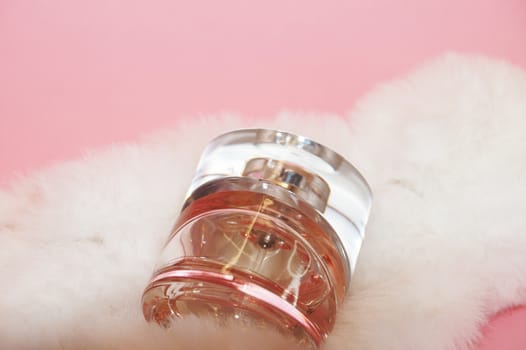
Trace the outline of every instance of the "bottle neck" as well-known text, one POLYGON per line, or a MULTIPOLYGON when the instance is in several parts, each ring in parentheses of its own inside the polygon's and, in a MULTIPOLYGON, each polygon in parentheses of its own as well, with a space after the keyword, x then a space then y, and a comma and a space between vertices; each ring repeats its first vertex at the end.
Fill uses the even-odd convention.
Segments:
POLYGON ((266 180, 282 187, 294 193, 317 210, 324 213, 330 193, 329 185, 319 176, 308 171, 297 165, 288 162, 267 158, 253 158, 247 162, 242 175, 262 180, 266 180))

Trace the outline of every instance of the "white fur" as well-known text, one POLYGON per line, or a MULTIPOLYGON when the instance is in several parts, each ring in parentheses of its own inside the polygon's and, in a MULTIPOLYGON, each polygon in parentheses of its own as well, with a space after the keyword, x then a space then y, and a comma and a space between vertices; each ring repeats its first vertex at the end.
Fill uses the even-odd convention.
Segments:
MULTIPOLYGON (((505 63, 482 58, 449 55, 431 63, 405 78, 379 87, 355 106, 354 111, 345 118, 329 115, 283 113, 270 122, 261 121, 257 126, 276 127, 307 135, 345 154, 364 174, 374 190, 374 206, 366 238, 352 283, 351 296, 339 315, 339 321, 327 343, 326 349, 384 350, 465 349, 476 340, 487 317, 501 309, 526 302, 526 74, 505 63)), ((144 324, 139 301, 161 246, 178 211, 201 150, 209 139, 226 130, 255 125, 239 117, 223 115, 181 124, 173 130, 161 132, 136 144, 119 145, 86 155, 82 160, 62 164, 17 182, 9 192, 0 193, 0 349, 290 349, 277 334, 266 334, 249 330, 221 329, 199 320, 182 321, 179 328, 169 333, 144 324)))

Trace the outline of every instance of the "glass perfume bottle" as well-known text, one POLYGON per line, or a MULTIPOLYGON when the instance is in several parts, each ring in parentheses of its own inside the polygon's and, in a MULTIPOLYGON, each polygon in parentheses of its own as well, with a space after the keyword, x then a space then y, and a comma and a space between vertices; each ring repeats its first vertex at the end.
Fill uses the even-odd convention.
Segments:
POLYGON ((237 130, 220 136, 210 143, 203 154, 183 207, 165 246, 151 280, 144 292, 142 302, 145 319, 165 327, 172 327, 178 318, 193 316, 211 318, 224 325, 233 324, 237 327, 269 327, 293 336, 306 348, 318 348, 334 326, 336 312, 347 292, 363 237, 371 203, 371 192, 365 180, 353 166, 340 155, 326 147, 307 138, 283 131, 260 129, 237 130))

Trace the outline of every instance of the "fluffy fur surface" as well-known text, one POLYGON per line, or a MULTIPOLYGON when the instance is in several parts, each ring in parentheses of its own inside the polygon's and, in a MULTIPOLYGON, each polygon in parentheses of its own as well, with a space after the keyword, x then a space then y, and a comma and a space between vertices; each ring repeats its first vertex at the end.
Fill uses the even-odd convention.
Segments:
POLYGON ((354 163, 370 182, 374 195, 373 211, 347 303, 341 308, 338 321, 325 349, 385 350, 426 350, 466 349, 476 342, 481 326, 493 312, 526 302, 526 74, 506 63, 483 58, 448 55, 428 64, 407 77, 378 87, 356 105, 348 117, 286 113, 258 125, 233 116, 217 116, 182 124, 134 144, 117 145, 41 172, 15 183, 11 189, 0 194, 0 277, 3 283, 0 298, 0 349, 290 349, 277 334, 247 330, 218 328, 201 320, 186 320, 170 333, 147 325, 141 317, 140 298, 160 250, 176 216, 203 146, 214 136, 227 130, 250 126, 276 127, 307 135, 339 151, 354 163))

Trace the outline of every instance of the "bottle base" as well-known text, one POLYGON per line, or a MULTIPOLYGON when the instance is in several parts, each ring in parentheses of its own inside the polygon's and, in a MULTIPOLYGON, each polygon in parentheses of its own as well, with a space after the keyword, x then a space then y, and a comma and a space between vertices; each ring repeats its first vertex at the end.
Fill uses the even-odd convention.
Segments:
POLYGON ((218 325, 251 328, 275 329, 285 335, 292 335, 303 348, 312 349, 318 348, 324 338, 322 333, 311 320, 288 301, 285 294, 281 294, 278 286, 269 281, 263 281, 254 276, 235 270, 221 271, 220 266, 209 262, 200 262, 211 266, 206 267, 180 262, 159 271, 147 287, 143 296, 143 311, 145 319, 150 322, 155 322, 166 328, 170 328, 173 322, 188 316, 213 319, 218 325), (265 288, 260 284, 265 283, 265 288))

